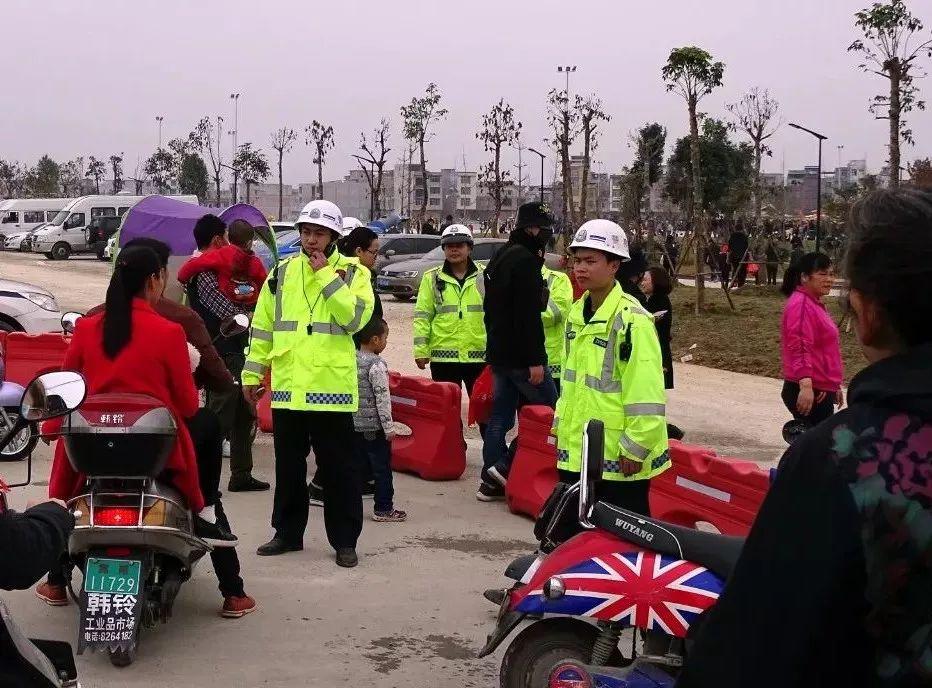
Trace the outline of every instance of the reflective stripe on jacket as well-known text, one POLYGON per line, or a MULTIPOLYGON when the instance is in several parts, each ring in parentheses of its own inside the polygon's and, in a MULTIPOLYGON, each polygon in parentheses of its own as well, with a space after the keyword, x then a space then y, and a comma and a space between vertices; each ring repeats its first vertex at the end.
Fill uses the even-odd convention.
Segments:
POLYGON ((542 270, 542 275, 549 292, 549 300, 546 308, 542 313, 542 319, 544 327, 545 344, 550 372, 554 379, 560 379, 564 354, 564 338, 566 326, 566 319, 573 302, 573 293, 571 281, 566 273, 560 271, 556 271, 544 266, 542 270))
POLYGON ((271 408, 307 411, 356 411, 358 406, 357 356, 351 335, 367 323, 373 311, 374 300, 369 271, 354 258, 344 257, 334 250, 328 258, 328 264, 315 272, 302 252, 278 265, 276 294, 271 292, 268 279, 262 288, 255 311, 242 379, 244 385, 258 385, 271 369, 271 408))
POLYGON ((620 481, 649 479, 670 467, 665 411, 665 394, 661 355, 656 329, 651 315, 617 284, 587 324, 583 312, 588 293, 573 304, 568 317, 565 342, 566 349, 560 399, 557 404, 553 432, 557 437, 558 469, 580 472, 584 428, 589 419, 601 419, 605 425, 605 447, 603 479, 620 481), (626 477, 621 471, 621 459, 630 459, 643 465, 638 473, 626 477))
POLYGON ((425 272, 420 284, 414 315, 414 358, 427 358, 436 362, 457 362, 480 363, 485 361, 486 337, 483 308, 484 288, 483 273, 481 267, 466 277, 462 286, 440 266, 425 272))

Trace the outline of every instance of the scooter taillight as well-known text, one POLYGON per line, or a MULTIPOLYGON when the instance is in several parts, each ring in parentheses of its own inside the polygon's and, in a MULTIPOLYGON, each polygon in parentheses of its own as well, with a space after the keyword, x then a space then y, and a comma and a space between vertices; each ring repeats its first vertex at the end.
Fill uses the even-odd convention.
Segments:
POLYGON ((548 688, 592 688, 593 684, 591 676, 580 665, 569 663, 565 663, 556 667, 551 674, 549 679, 548 688))
POLYGON ((94 517, 94 524, 98 526, 138 526, 139 509, 131 507, 107 507, 99 507, 95 510, 94 517))

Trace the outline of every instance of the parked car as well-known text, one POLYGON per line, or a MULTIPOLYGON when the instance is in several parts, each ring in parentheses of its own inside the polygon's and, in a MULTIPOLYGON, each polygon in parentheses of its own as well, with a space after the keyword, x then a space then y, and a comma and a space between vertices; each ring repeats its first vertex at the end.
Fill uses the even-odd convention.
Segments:
POLYGON ((102 260, 111 260, 117 251, 119 236, 118 232, 110 236, 103 250, 102 260))
MULTIPOLYGON (((299 252, 301 247, 299 231, 292 229, 279 232, 274 227, 276 244, 278 248, 279 260, 286 258, 299 252)), ((273 260, 271 252, 268 247, 259 241, 255 241, 253 247, 254 253, 260 259, 267 270, 271 270, 273 260)))
POLYGON ((46 223, 58 214, 72 199, 11 199, 0 201, 0 235, 26 232, 46 223))
MULTIPOLYGON (((426 271, 444 263, 444 255, 442 247, 438 246, 420 258, 394 263, 378 272, 376 283, 376 292, 384 294, 390 294, 400 301, 408 300, 416 296, 423 275, 426 271)), ((486 264, 505 243, 506 239, 486 238, 477 238, 471 255, 475 262, 486 264)), ((547 266, 557 270, 564 269, 564 259, 557 254, 547 253, 545 259, 547 266)))
POLYGON ((434 235, 412 234, 387 234, 380 236, 380 246, 374 268, 375 273, 392 264, 412 260, 423 256, 439 246, 440 237, 434 235))
POLYGON ((28 333, 60 332, 62 314, 53 295, 42 287, 22 282, 0 279, 0 330, 9 331, 24 331, 28 333))
POLYGON ((5 250, 12 251, 27 252, 31 250, 31 239, 35 232, 45 227, 47 223, 43 223, 31 229, 2 236, 0 238, 3 242, 2 247, 5 250))
POLYGON ((277 235, 284 232, 291 231, 295 229, 293 222, 274 222, 268 223, 273 232, 277 235))
POLYGON ((95 251, 98 258, 102 260, 106 260, 105 251, 107 243, 112 235, 114 236, 122 221, 122 217, 114 216, 100 216, 93 219, 88 226, 86 231, 87 235, 86 239, 88 247, 95 251))

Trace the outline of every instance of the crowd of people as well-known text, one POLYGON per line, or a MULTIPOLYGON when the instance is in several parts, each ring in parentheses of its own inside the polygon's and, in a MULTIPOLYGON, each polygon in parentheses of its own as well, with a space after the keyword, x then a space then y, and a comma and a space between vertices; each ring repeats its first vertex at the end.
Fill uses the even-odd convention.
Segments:
MULTIPOLYGON (((834 287, 833 260, 815 251, 796 256, 783 276, 787 302, 781 326, 785 405, 808 430, 790 446, 725 593, 705 624, 679 685, 736 685, 778 657, 780 685, 866 684, 863 677, 875 676, 885 685, 918 685, 932 674, 930 570, 932 397, 932 195, 916 191, 880 191, 855 205, 846 269, 850 315, 870 366, 851 381, 848 410, 833 413, 844 402, 839 334, 822 301, 834 287)), ((105 303, 80 320, 63 366, 83 373, 90 393, 131 392, 157 397, 182 421, 167 476, 189 502, 198 535, 210 543, 226 617, 242 617, 258 605, 245 591, 230 524, 224 512, 219 489, 222 439, 232 442, 230 491, 269 489, 252 474, 251 437, 257 400, 269 393, 274 426, 275 484, 271 522, 274 534, 256 553, 268 557, 302 549, 312 499, 322 502, 324 526, 339 567, 357 566, 356 544, 363 526, 363 492, 374 492, 374 521, 399 522, 408 514, 395 508, 389 451, 394 433, 384 350, 390 333, 370 277, 379 237, 362 226, 343 237, 343 217, 335 204, 320 199, 306 205, 297 221, 303 251, 261 275, 250 257, 251 232, 207 214, 195 226, 199 254, 182 271, 193 310, 164 299, 169 248, 150 238, 127 243, 117 259, 105 303), (250 334, 214 346, 228 317, 246 311, 253 313, 250 334), (317 470, 309 485, 307 459, 313 449, 317 470), (198 386, 209 390, 207 408, 198 407, 198 386)), ((476 498, 486 503, 503 497, 513 455, 505 441, 522 404, 544 404, 555 408, 556 468, 565 483, 579 480, 585 423, 596 417, 606 424, 600 499, 649 516, 649 480, 670 468, 665 390, 672 387, 670 274, 650 264, 618 224, 592 219, 578 228, 570 245, 574 277, 584 294, 574 301, 568 278, 543 264, 554 221, 544 204, 521 206, 506 244, 486 266, 473 261, 470 228, 452 222, 442 230, 443 265, 424 274, 415 307, 412 355, 436 380, 464 386, 468 395, 488 365, 492 380, 492 409, 482 425, 483 463, 476 498)), ((85 482, 70 466, 59 443, 49 484, 51 503, 0 521, 0 539, 17 528, 31 528, 30 551, 51 573, 36 593, 50 605, 68 604, 61 573, 54 565, 68 529, 60 513, 85 482)), ((21 588, 25 579, 3 574, 0 580, 21 588)), ((740 235, 730 254, 742 253, 740 235)))

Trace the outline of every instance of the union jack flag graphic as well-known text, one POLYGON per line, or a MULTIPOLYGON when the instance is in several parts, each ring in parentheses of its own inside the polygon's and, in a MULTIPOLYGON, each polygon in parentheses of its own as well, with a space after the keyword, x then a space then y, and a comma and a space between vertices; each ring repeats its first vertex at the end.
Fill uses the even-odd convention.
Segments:
POLYGON ((657 630, 682 638, 696 617, 716 602, 724 586, 723 580, 705 568, 691 562, 650 552, 636 552, 612 553, 603 557, 594 557, 556 575, 566 586, 565 596, 557 600, 549 600, 542 595, 542 590, 533 590, 517 606, 518 611, 590 617, 651 630, 657 630))

